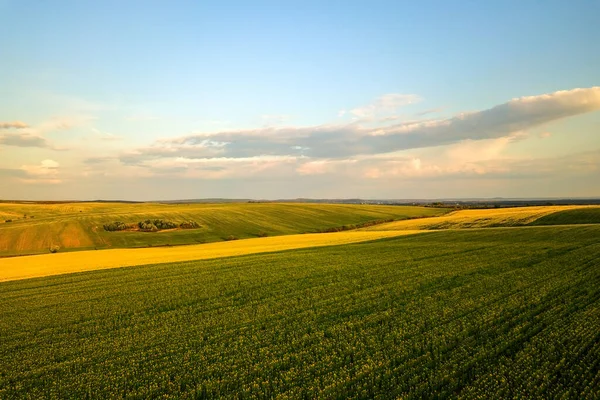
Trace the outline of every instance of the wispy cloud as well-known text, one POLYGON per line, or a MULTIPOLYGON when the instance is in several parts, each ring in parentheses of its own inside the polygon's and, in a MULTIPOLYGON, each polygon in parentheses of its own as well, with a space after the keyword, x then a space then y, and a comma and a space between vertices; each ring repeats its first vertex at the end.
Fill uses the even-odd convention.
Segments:
POLYGON ((434 114, 442 112, 445 109, 442 107, 437 107, 439 108, 434 108, 425 110, 414 114, 417 116, 422 116, 430 114, 434 114))
POLYGON ((120 136, 107 132, 101 131, 95 128, 92 128, 92 132, 94 133, 97 138, 103 141, 119 141, 124 139, 120 136))
POLYGON ((88 123, 96 118, 92 116, 86 115, 76 114, 66 116, 56 116, 40 124, 35 126, 35 130, 40 133, 69 130, 78 127, 87 125, 88 123))
POLYGON ((0 129, 12 129, 10 128, 17 129, 24 129, 29 127, 29 125, 23 122, 19 121, 13 121, 11 122, 0 122, 0 129))
POLYGON ((286 115, 262 115, 261 118, 265 126, 269 126, 280 125, 290 120, 290 116, 286 115))
MULTIPOLYGON (((59 131, 66 131, 86 125, 96 118, 91 116, 78 114, 74 114, 69 116, 56 116, 33 126, 27 124, 19 121, 0 123, 0 129, 8 129, 10 128, 19 129, 19 132, 0 133, 0 145, 19 147, 30 147, 45 148, 55 150, 66 150, 66 148, 53 145, 44 135, 59 131)), ((109 135, 104 135, 109 140, 116 140, 109 135)))
POLYGON ((23 165, 19 168, 6 168, 0 169, 0 176, 7 178, 13 178, 22 183, 31 184, 57 184, 62 182, 59 176, 59 163, 50 159, 45 159, 38 164, 30 165, 23 165))
POLYGON ((392 93, 383 95, 370 104, 354 108, 348 111, 357 118, 370 118, 382 115, 383 114, 393 114, 401 107, 408 105, 417 103, 422 100, 419 96, 412 94, 404 94, 392 93))
POLYGON ((0 134, 0 144, 3 145, 19 147, 32 147, 45 148, 52 149, 53 147, 46 139, 40 136, 33 134, 23 132, 25 133, 20 133, 0 134))
POLYGON ((89 157, 83 160, 83 163, 89 165, 97 165, 107 163, 116 160, 118 160, 114 157, 104 156, 106 157, 89 157))

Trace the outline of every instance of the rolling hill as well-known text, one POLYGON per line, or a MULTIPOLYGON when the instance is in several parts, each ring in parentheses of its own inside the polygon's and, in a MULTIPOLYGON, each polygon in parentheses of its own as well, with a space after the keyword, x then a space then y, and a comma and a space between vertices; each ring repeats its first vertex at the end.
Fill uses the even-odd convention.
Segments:
POLYGON ((60 251, 178 245, 203 243, 235 239, 318 232, 347 225, 363 224, 372 221, 393 220, 441 215, 450 210, 424 207, 364 205, 269 203, 191 204, 126 203, 68 203, 50 204, 28 203, 0 203, 0 256, 47 253, 52 246, 60 246, 60 251), (173 229, 157 232, 124 231, 107 233, 102 226, 119 221, 129 224, 136 224, 147 219, 161 219, 178 223, 192 220, 201 226, 197 229, 173 229))
POLYGON ((512 227, 534 225, 564 225, 586 223, 600 223, 600 206, 592 206, 570 205, 568 206, 544 206, 483 209, 470 209, 454 211, 443 215, 431 218, 405 220, 392 222, 364 228, 361 230, 428 230, 503 227, 512 227))

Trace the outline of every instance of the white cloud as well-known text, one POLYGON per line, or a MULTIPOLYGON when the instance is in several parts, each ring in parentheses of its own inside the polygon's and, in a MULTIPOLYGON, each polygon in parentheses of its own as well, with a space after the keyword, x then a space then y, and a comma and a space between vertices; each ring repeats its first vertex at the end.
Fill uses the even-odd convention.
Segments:
POLYGON ((51 159, 47 159, 40 162, 40 164, 34 165, 22 165, 19 169, 25 173, 20 180, 21 182, 31 184, 41 183, 50 184, 56 184, 61 183, 59 176, 59 163, 51 159))
POLYGON ((71 116, 55 117, 34 126, 30 126, 22 122, 18 121, 7 123, 0 123, 0 129, 4 129, 13 128, 22 130, 17 133, 0 133, 0 145, 4 145, 18 147, 34 147, 51 149, 56 150, 63 150, 65 149, 53 145, 43 136, 45 133, 63 130, 69 130, 80 126, 84 126, 95 118, 83 115, 73 115, 71 116))
POLYGON ((394 113, 401 107, 419 102, 422 100, 419 96, 412 94, 402 94, 392 93, 390 94, 386 94, 376 99, 373 103, 350 110, 350 113, 359 118, 370 118, 384 114, 385 115, 394 113))
POLYGON ((449 159, 456 163, 465 163, 497 159, 501 157, 502 151, 506 149, 509 144, 515 140, 515 136, 509 136, 500 138, 474 141, 476 140, 468 140, 447 146, 446 154, 449 159))
POLYGON ((95 119, 94 117, 87 115, 71 115, 69 116, 60 116, 54 117, 36 126, 35 127, 36 131, 41 133, 62 130, 69 130, 78 127, 87 125, 91 121, 95 119))
POLYGON ((0 122, 0 129, 11 129, 9 128, 18 129, 24 129, 29 127, 29 125, 21 121, 15 121, 11 122, 0 122))
POLYGON ((59 167, 59 163, 51 159, 47 159, 42 161, 37 165, 24 165, 20 168, 28 173, 28 174, 38 176, 42 176, 55 175, 59 167))
POLYGON ((124 139, 121 137, 108 132, 104 132, 97 129, 96 128, 92 128, 92 133, 93 131, 97 138, 103 141, 118 141, 124 139))

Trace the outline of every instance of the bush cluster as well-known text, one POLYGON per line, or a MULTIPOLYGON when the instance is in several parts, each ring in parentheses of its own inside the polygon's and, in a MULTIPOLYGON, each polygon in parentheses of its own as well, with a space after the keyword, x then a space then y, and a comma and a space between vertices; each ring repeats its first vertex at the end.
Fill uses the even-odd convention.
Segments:
POLYGON ((121 231, 129 229, 131 229, 135 226, 131 224, 127 224, 123 222, 118 221, 113 223, 105 224, 103 226, 104 230, 112 232, 113 231, 121 231))
POLYGON ((120 231, 138 228, 140 231, 147 232, 155 232, 160 230, 180 228, 185 229, 193 229, 200 228, 200 225, 194 221, 187 221, 179 224, 171 221, 159 219, 147 219, 136 224, 129 224, 119 221, 103 225, 104 230, 111 232, 114 231, 120 231))
POLYGON ((175 222, 159 219, 152 220, 148 219, 140 222, 139 221, 138 226, 141 231, 150 232, 167 229, 173 229, 179 227, 175 222))

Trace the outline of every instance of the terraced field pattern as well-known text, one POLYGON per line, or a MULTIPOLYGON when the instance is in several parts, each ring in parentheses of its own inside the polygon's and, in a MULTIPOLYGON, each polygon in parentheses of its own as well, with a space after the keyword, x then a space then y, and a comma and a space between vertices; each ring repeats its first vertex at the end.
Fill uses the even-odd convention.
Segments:
MULTIPOLYGON (((580 206, 451 211, 434 209, 426 218, 412 219, 400 206, 394 219, 406 219, 335 233, 302 234, 309 224, 283 232, 289 235, 174 247, 82 251, 0 259, 0 272, 54 268, 62 261, 68 270, 49 276, 0 282, 0 398, 44 398, 311 399, 421 399, 425 398, 492 399, 510 398, 569 399, 599 399, 600 391, 600 208, 580 206), (89 272, 93 260, 119 260, 124 263, 89 272), (128 252, 139 258, 126 259, 128 252)), ((327 224, 311 224, 313 230, 391 218, 380 212, 363 217, 340 217, 327 224)))

